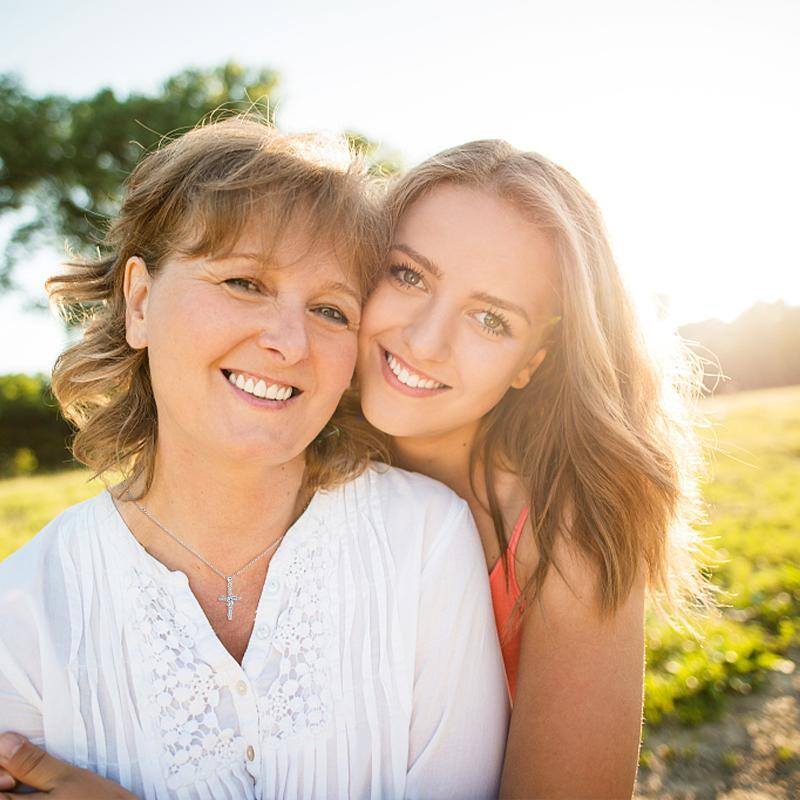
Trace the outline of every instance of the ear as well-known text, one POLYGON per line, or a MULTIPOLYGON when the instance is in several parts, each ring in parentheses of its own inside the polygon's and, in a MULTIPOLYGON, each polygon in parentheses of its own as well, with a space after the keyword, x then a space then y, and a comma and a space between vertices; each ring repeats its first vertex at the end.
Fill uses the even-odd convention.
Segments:
POLYGON ((133 256, 126 261, 123 287, 126 304, 125 322, 126 326, 126 339, 130 347, 136 350, 147 348, 147 308, 152 282, 152 278, 143 259, 137 256, 133 256))
POLYGON ((547 348, 540 348, 528 363, 515 377, 511 383, 511 387, 517 389, 521 389, 528 385, 529 381, 546 357, 547 352, 547 348))

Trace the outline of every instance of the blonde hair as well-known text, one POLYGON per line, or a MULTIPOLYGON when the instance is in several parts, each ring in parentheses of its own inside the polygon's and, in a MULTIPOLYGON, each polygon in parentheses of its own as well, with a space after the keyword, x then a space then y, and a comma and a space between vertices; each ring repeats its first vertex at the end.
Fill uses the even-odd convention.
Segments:
POLYGON ((498 466, 509 466, 529 488, 532 526, 539 559, 521 597, 527 606, 538 597, 551 564, 560 572, 553 549, 562 534, 597 571, 600 615, 610 616, 628 596, 639 570, 644 567, 655 605, 669 616, 688 622, 688 610, 708 605, 708 588, 697 559, 700 541, 693 525, 699 514, 696 474, 701 463, 692 427, 691 410, 701 379, 694 366, 681 356, 672 362, 675 369, 660 366, 649 351, 611 251, 599 210, 584 188, 565 170, 537 153, 523 152, 500 140, 471 142, 439 153, 397 179, 387 195, 386 206, 392 228, 413 203, 441 184, 466 186, 495 194, 552 237, 557 260, 556 301, 560 307, 545 334, 546 357, 525 388, 508 391, 499 404, 483 418, 472 454, 471 481, 483 464, 490 511, 504 560, 509 546, 494 483, 498 466))
MULTIPOLYGON (((108 229, 103 245, 107 252, 96 259, 71 263, 66 273, 51 278, 46 284, 52 300, 71 315, 78 309, 85 325, 82 338, 60 355, 53 370, 52 385, 65 417, 78 429, 71 447, 76 458, 99 474, 120 473, 126 486, 141 484, 145 493, 152 480, 157 437, 157 416, 146 351, 132 349, 126 342, 124 280, 125 264, 131 256, 140 256, 154 276, 169 256, 221 255, 230 252, 249 223, 257 218, 266 247, 274 247, 292 224, 300 225, 314 244, 332 244, 345 267, 353 270, 364 292, 377 259, 380 227, 362 160, 341 140, 312 135, 285 135, 259 118, 239 116, 201 126, 147 154, 129 176, 121 210, 108 229)), ((362 471, 371 455, 382 452, 377 438, 355 411, 351 392, 343 398, 327 429, 306 450, 306 481, 313 488, 330 486, 362 471)))

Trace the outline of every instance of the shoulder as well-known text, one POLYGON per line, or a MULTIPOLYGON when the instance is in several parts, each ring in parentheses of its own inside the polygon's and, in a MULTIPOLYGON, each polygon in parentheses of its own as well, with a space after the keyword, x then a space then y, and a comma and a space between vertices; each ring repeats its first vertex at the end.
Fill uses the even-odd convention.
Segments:
POLYGON ((448 487, 440 482, 421 474, 381 464, 374 464, 364 474, 363 479, 368 483, 370 494, 379 505, 384 516, 403 525, 411 523, 429 525, 447 526, 469 514, 467 503, 448 487))
POLYGON ((61 573, 64 559, 74 555, 81 539, 97 528, 99 518, 107 512, 105 492, 95 497, 70 507, 53 519, 24 545, 0 563, 0 608, 7 608, 7 604, 21 600, 27 595, 38 595, 49 585, 51 589, 59 585, 53 572, 61 573))
POLYGON ((459 546, 472 549, 480 543, 467 503, 445 485, 424 475, 381 464, 372 464, 363 474, 347 485, 347 493, 359 497, 359 505, 369 518, 373 526, 385 531, 388 538, 409 544, 415 541, 420 546, 424 560, 434 550, 454 539, 459 539, 459 546))

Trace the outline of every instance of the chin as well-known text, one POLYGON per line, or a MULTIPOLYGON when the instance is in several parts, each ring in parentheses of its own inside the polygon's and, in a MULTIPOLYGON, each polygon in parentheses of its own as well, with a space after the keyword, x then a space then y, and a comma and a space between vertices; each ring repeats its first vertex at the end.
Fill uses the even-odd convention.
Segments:
POLYGON ((395 437, 413 437, 426 435, 427 431, 420 429, 419 420, 409 419, 395 414, 387 413, 385 406, 378 412, 368 404, 362 403, 362 412, 368 423, 378 430, 387 435, 395 437))

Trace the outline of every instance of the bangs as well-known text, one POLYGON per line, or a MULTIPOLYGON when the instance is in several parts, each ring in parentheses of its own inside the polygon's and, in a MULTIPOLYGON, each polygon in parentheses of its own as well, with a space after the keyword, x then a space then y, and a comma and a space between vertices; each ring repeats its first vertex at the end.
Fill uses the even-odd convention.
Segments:
POLYGON ((316 137, 287 137, 264 127, 241 121, 195 131, 180 139, 168 165, 176 178, 166 187, 162 178, 154 194, 161 194, 154 216, 147 220, 148 237, 135 237, 157 245, 157 261, 170 252, 187 257, 220 257, 231 253, 245 233, 257 232, 261 255, 268 259, 285 239, 302 234, 309 240, 310 249, 332 249, 345 270, 354 274, 363 291, 368 284, 382 240, 374 189, 365 180, 364 163, 352 154, 344 140, 323 140, 316 137))
POLYGON ((295 187, 280 185, 269 189, 241 186, 208 187, 193 198, 180 227, 176 230, 171 250, 184 257, 225 257, 233 253, 243 236, 252 236, 257 243, 258 254, 268 262, 274 262, 276 252, 284 242, 302 237, 307 243, 307 252, 333 252, 344 271, 351 276, 364 295, 371 279, 371 274, 378 262, 375 228, 375 217, 365 205, 362 198, 343 195, 342 186, 334 186, 329 182, 314 186, 295 187))

